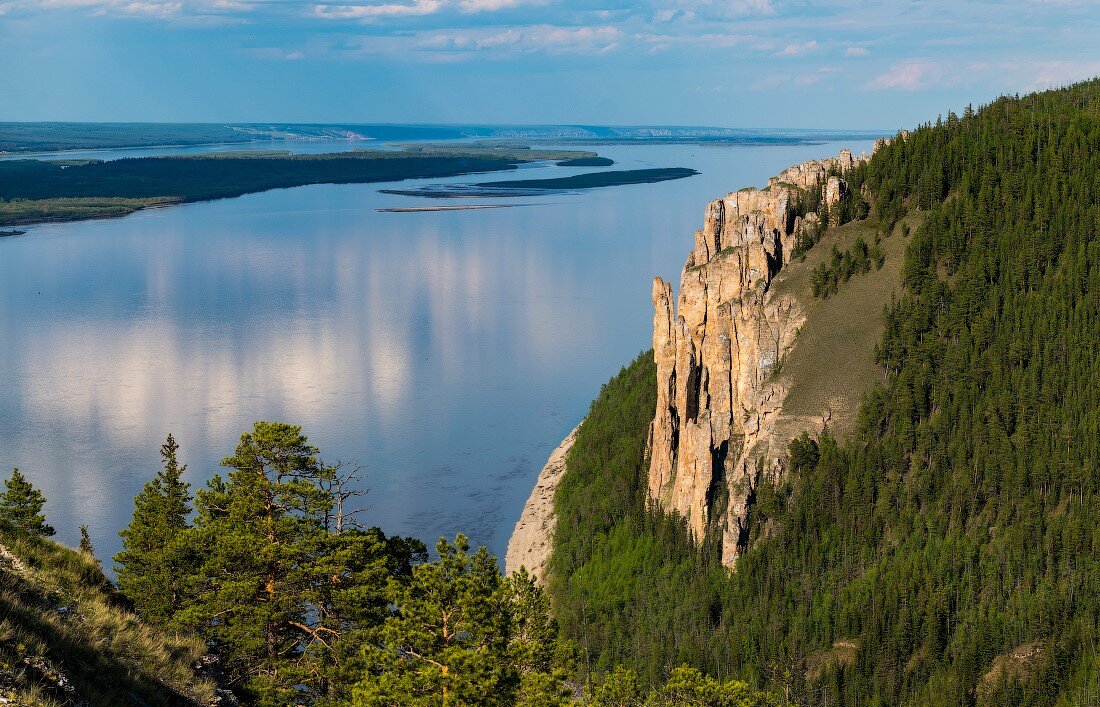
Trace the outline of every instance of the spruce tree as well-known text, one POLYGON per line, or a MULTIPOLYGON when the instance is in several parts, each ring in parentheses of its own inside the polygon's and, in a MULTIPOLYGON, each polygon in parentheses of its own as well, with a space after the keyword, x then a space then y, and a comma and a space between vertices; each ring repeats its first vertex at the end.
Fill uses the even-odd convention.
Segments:
POLYGON ((42 492, 37 489, 15 467, 10 478, 4 481, 5 490, 0 496, 0 521, 18 529, 42 536, 51 536, 55 534, 54 528, 47 524, 42 512, 46 499, 42 492))
POLYGON ((178 462, 178 445, 170 433, 161 449, 163 467, 135 498, 135 508, 131 523, 119 533, 123 540, 123 549, 114 557, 119 589, 133 604, 138 614, 147 622, 159 626, 166 626, 181 608, 185 594, 184 583, 190 562, 180 538, 186 529, 190 506, 189 485, 181 479, 186 467, 178 462))

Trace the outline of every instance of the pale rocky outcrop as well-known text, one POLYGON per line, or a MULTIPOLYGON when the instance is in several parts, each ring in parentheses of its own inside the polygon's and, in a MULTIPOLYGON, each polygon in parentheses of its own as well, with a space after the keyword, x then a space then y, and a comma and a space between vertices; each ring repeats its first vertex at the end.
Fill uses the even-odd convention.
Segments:
POLYGON ((681 513, 697 541, 710 533, 721 538, 724 564, 732 565, 747 543, 747 514, 762 475, 778 473, 777 456, 783 451, 770 449, 771 432, 787 391, 775 372, 789 351, 805 318, 799 303, 794 297, 772 297, 768 286, 789 260, 800 236, 821 224, 817 213, 796 214, 796 205, 803 190, 822 189, 823 208, 832 208, 849 190, 841 175, 863 160, 844 149, 837 157, 797 164, 771 179, 765 190, 744 189, 707 204, 703 229, 695 233, 694 247, 683 270, 675 310, 671 285, 656 277, 653 284, 654 322, 653 346, 657 370, 657 407, 650 431, 649 498, 664 509, 681 513))
POLYGON ((894 138, 884 137, 878 138, 873 142, 872 154, 876 153, 881 148, 892 143, 896 139, 907 140, 911 133, 907 130, 901 130, 894 138))
POLYGON ((506 573, 510 574, 524 567, 535 577, 538 584, 546 586, 546 568, 552 549, 553 534, 556 522, 553 501, 556 490, 566 470, 566 457, 574 443, 579 429, 578 424, 551 454, 548 461, 541 471, 508 543, 505 560, 506 573))

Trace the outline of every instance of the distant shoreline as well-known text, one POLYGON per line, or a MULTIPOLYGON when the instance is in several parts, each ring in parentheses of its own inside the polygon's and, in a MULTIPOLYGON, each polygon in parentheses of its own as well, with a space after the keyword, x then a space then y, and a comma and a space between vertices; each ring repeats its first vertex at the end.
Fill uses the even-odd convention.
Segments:
POLYGON ((543 150, 515 147, 436 146, 402 151, 361 151, 318 154, 290 154, 283 152, 223 153, 181 156, 143 157, 105 161, 93 160, 48 161, 29 159, 0 161, 0 228, 51 222, 66 222, 122 216, 150 207, 236 197, 275 189, 322 184, 357 184, 399 182, 411 179, 434 179, 515 170, 520 164, 596 158, 595 152, 576 150, 543 150))

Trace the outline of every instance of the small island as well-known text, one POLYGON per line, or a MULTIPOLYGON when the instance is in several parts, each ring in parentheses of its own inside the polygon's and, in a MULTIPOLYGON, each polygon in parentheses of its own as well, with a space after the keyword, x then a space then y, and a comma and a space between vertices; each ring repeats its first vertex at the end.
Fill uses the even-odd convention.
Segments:
POLYGON ((606 167, 614 165, 614 161, 609 158, 596 156, 597 157, 585 157, 565 160, 556 162, 556 166, 569 167, 606 167))
POLYGON ((440 212, 461 211, 494 209, 509 208, 515 206, 523 206, 520 204, 484 204, 482 205, 456 205, 452 206, 444 205, 413 207, 397 207, 381 208, 375 209, 381 213, 417 213, 440 212))
POLYGON ((510 180, 469 184, 452 184, 430 185, 407 189, 382 189, 381 193, 428 198, 478 198, 534 196, 557 192, 584 190, 595 188, 636 184, 653 183, 690 177, 700 173, 691 168, 652 168, 635 170, 593 172, 565 177, 540 179, 510 180))

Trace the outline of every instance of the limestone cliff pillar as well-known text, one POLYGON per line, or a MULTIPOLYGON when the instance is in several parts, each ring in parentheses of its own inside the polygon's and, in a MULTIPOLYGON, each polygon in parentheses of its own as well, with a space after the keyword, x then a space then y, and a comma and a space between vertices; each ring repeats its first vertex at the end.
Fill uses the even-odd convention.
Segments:
POLYGON ((655 309, 653 343, 657 375, 657 404, 656 413, 650 429, 650 455, 649 498, 660 499, 663 491, 672 481, 679 416, 675 406, 676 370, 675 366, 676 338, 674 327, 671 285, 658 277, 653 280, 652 298, 655 309))

